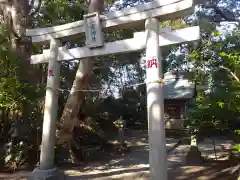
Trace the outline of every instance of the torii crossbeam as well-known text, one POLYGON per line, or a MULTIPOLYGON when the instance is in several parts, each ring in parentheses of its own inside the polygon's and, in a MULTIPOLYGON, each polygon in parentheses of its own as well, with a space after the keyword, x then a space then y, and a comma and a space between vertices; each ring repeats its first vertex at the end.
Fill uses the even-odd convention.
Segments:
MULTIPOLYGON (((159 18, 162 20, 170 20, 185 16, 186 15, 193 12, 194 0, 163 0, 165 1, 157 0, 143 4, 141 4, 131 8, 125 8, 119 11, 110 12, 104 15, 101 15, 101 23, 104 31, 112 31, 118 29, 123 29, 137 27, 140 29, 144 29, 145 20, 151 17, 159 18)), ((84 34, 85 30, 84 25, 84 20, 78 21, 61 25, 50 27, 45 28, 27 29, 26 36, 30 36, 32 38, 32 42, 37 43, 48 43, 52 38, 59 39, 72 39, 79 38, 79 35, 84 34)))
MULTIPOLYGON (((125 53, 142 50, 142 49, 146 48, 146 41, 145 32, 138 32, 134 33, 134 37, 130 39, 121 40, 107 43, 106 42, 102 48, 90 49, 87 47, 82 47, 67 49, 64 47, 59 47, 58 55, 57 60, 60 61, 67 61, 86 58, 89 57, 101 56, 105 55, 114 54, 125 53)), ((200 31, 199 26, 190 27, 178 30, 170 31, 163 29, 161 33, 161 28, 159 27, 160 31, 159 36, 159 45, 160 47, 187 42, 194 41, 199 39, 200 31)), ((50 50, 44 50, 42 54, 39 54, 31 56, 31 64, 47 63, 49 60, 50 50)))

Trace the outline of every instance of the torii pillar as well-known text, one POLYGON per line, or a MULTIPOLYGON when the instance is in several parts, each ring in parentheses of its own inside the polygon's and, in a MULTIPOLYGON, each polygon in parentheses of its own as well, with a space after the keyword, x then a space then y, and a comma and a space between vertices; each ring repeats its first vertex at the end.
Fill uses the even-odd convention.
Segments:
POLYGON ((165 140, 164 117, 164 108, 163 85, 162 58, 160 53, 159 42, 159 21, 155 18, 150 18, 145 21, 146 36, 147 40, 146 41, 146 69, 147 91, 147 109, 149 141, 149 156, 150 172, 151 180, 167 180, 167 165, 166 144, 165 140))
POLYGON ((41 148, 40 163, 39 167, 35 168, 31 174, 29 175, 28 180, 64 180, 64 174, 59 171, 55 166, 54 160, 55 158, 55 152, 56 130, 57 117, 58 103, 58 98, 59 90, 58 90, 60 82, 60 65, 57 60, 58 54, 58 49, 60 45, 60 41, 56 39, 51 39, 50 44, 50 52, 48 68, 47 81, 47 87, 45 99, 45 103, 43 123, 42 137, 41 148))

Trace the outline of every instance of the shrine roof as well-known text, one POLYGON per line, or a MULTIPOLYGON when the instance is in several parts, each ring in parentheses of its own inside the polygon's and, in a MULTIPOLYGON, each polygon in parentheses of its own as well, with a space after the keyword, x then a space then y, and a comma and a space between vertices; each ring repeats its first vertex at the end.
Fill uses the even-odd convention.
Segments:
POLYGON ((176 75, 175 73, 169 72, 164 74, 164 99, 190 99, 194 97, 195 93, 195 83, 191 81, 185 77, 181 74, 176 75))

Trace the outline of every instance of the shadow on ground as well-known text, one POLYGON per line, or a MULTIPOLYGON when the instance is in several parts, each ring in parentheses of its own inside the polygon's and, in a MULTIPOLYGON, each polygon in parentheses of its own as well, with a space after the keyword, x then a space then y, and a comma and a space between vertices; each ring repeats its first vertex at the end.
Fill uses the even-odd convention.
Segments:
MULTIPOLYGON (((236 163, 233 163, 229 161, 216 161, 214 162, 206 162, 204 165, 200 166, 185 166, 175 167, 169 168, 168 177, 169 175, 169 180, 224 180, 237 180, 238 178, 238 173, 237 168, 239 168, 236 163)), ((100 173, 85 175, 76 175, 68 176, 68 180, 88 179, 99 180, 115 180, 113 179, 128 180, 149 179, 149 169, 148 167, 144 167, 142 168, 132 169, 118 170, 112 172, 100 173)))
MULTIPOLYGON (((147 132, 143 131, 136 132, 132 132, 126 140, 131 147, 131 151, 125 154, 120 154, 116 156, 108 156, 101 161, 82 166, 60 167, 65 172, 66 176, 65 180, 84 180, 88 179, 93 180, 138 180, 149 179, 148 147, 147 132)), ((206 161, 202 164, 191 166, 186 164, 185 159, 186 154, 189 148, 189 144, 181 144, 168 154, 168 172, 169 180, 237 180, 239 168, 239 162, 235 162, 227 160, 216 160, 206 161)), ((205 158, 216 157, 211 144, 205 142, 201 142, 200 149, 205 158)), ((26 179, 27 172, 19 172, 12 174, 0 174, 0 179, 11 180, 21 180, 26 179)), ((174 138, 166 138, 166 143, 167 149, 173 148, 179 140, 178 138, 174 138)), ((218 145, 216 155, 221 154, 221 150, 218 145)), ((217 144, 226 144, 226 140, 215 143, 217 144)), ((227 146, 230 144, 227 141, 227 146)))
POLYGON ((236 180, 238 179, 239 171, 239 166, 237 162, 233 162, 228 160, 220 161, 222 160, 213 160, 215 161, 205 162, 204 164, 197 166, 186 166, 178 167, 177 169, 171 170, 169 172, 169 179, 174 180, 195 180, 193 179, 200 180, 236 180))
MULTIPOLYGON (((99 164, 91 165, 81 170, 77 169, 69 171, 66 171, 68 175, 69 180, 85 179, 100 180, 111 180, 115 179, 124 180, 128 180, 149 179, 148 149, 147 132, 132 132, 130 136, 132 136, 126 140, 132 147, 132 152, 128 154, 122 156, 116 157, 113 159, 109 159, 104 163, 99 164)), ((168 167, 169 180, 216 180, 220 179, 233 180, 237 180, 238 172, 237 172, 239 168, 237 163, 226 160, 216 160, 206 161, 202 164, 194 166, 190 166, 186 164, 185 159, 186 153, 188 152, 189 146, 188 144, 183 144, 174 149, 168 156, 168 167)), ((202 142, 199 148, 201 149, 203 155, 207 158, 211 158, 217 156, 222 153, 220 150, 220 146, 216 147, 216 155, 213 149, 212 144, 206 142, 202 142)), ((166 138, 167 149, 171 149, 180 139, 174 138, 166 138)), ((219 140, 217 144, 228 144, 225 146, 229 146, 229 142, 219 140)))

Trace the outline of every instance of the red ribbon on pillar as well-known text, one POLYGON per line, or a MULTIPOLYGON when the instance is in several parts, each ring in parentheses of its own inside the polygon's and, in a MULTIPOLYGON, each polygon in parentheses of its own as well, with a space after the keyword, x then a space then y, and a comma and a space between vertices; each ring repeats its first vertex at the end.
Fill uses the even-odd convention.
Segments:
POLYGON ((152 58, 147 59, 147 68, 153 68, 154 65, 156 69, 157 67, 158 69, 158 62, 157 58, 153 57, 150 57, 152 58))
POLYGON ((54 76, 53 73, 52 69, 51 71, 50 69, 48 72, 48 75, 47 75, 49 78, 53 76, 54 76))

